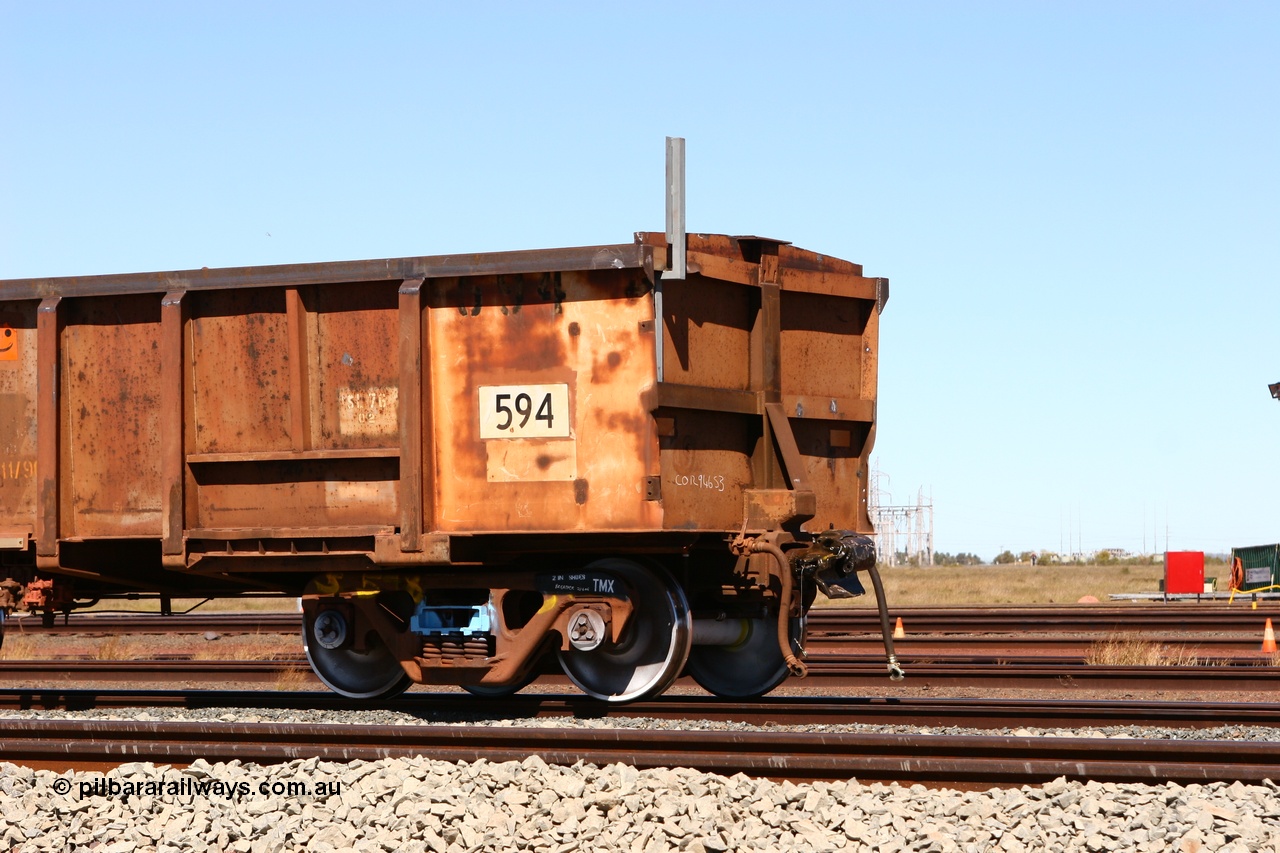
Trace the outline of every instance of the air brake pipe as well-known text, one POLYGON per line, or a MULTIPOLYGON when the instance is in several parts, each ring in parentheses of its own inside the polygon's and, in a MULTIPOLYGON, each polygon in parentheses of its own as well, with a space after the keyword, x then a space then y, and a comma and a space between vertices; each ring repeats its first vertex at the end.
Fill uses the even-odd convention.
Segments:
POLYGON ((793 585, 792 569, 784 554, 778 546, 756 538, 750 545, 750 550, 754 552, 763 552, 771 554, 779 565, 782 586, 777 629, 778 642, 785 662, 791 674, 800 677, 807 675, 807 666, 797 658, 791 646, 790 629, 790 614, 793 585))
POLYGON ((882 628, 882 633, 888 661, 888 669, 891 680, 898 681, 905 679, 905 674, 897 660, 892 638, 893 630, 891 626, 882 582, 874 562, 866 569, 870 575, 874 590, 882 628))
MULTIPOLYGON (((784 554, 776 545, 756 539, 751 543, 750 550, 754 552, 766 552, 772 555, 781 568, 782 604, 779 609, 778 635, 780 647, 791 674, 802 676, 808 671, 805 665, 796 658, 791 648, 789 632, 790 603, 793 581, 791 567, 784 554)), ((874 561, 865 569, 870 574, 875 592, 878 612, 880 617, 890 679, 898 682, 906 677, 898 661, 893 644, 891 626, 882 582, 874 561)))

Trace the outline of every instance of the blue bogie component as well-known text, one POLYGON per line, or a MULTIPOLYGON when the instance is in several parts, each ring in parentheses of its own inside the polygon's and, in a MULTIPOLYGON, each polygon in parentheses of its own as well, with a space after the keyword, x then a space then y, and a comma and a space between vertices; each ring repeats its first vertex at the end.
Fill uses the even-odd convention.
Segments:
POLYGON ((473 605, 429 605, 424 601, 417 606, 410 621, 410 630, 423 636, 446 634, 483 635, 491 634, 491 604, 473 605))

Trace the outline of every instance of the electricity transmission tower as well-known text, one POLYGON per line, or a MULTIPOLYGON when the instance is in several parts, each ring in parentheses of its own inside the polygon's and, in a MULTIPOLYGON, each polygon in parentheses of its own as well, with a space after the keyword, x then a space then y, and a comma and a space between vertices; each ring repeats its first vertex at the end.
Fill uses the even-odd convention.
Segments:
POLYGON ((917 494, 915 505, 893 505, 891 495, 883 484, 890 479, 873 463, 868 501, 868 512, 876 531, 874 536, 880 561, 889 565, 898 565, 901 561, 911 565, 933 566, 934 542, 933 507, 931 496, 926 498, 922 487, 917 494))

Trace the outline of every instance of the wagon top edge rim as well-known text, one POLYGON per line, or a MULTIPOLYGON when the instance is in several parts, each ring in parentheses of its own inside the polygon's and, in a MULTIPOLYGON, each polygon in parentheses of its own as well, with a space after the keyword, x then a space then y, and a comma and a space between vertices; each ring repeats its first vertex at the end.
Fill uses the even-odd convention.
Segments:
MULTIPOLYGON (((376 259, 194 269, 98 275, 0 279, 0 301, 44 298, 178 292, 261 287, 298 287, 317 284, 441 279, 501 275, 531 275, 609 270, 660 269, 666 264, 668 247, 661 232, 636 232, 631 243, 479 253, 465 253, 376 259)), ((787 241, 759 237, 691 233, 689 251, 706 256, 723 256, 732 263, 744 260, 739 253, 749 244, 783 246, 789 258, 782 264, 831 274, 861 276, 860 265, 793 246, 787 241)))
POLYGON ((554 249, 545 249, 292 264, 190 269, 186 270, 0 280, 0 300, 39 298, 51 296, 83 296, 224 289, 247 287, 288 287, 341 282, 394 281, 484 275, 509 275, 577 271, 642 268, 653 247, 637 243, 554 249))

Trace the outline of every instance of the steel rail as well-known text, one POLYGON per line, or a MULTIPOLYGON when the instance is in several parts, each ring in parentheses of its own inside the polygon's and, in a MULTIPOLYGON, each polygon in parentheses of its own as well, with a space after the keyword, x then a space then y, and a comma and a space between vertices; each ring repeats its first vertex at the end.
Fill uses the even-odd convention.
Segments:
MULTIPOLYGON (((25 627, 15 630, 12 634, 41 633, 87 636, 114 636, 122 633, 139 634, 216 633, 221 636, 250 633, 258 635, 280 634, 287 638, 281 648, 284 653, 295 651, 299 644, 292 640, 301 630, 296 616, 289 614, 287 618, 271 618, 235 616, 211 621, 206 617, 85 617, 51 629, 25 627)), ((894 642, 903 659, 928 655, 1037 653, 1042 654, 1074 654, 1082 658, 1101 639, 1114 639, 1114 635, 1033 633, 992 635, 953 633, 926 634, 914 631, 894 642)), ((1200 656, 1259 652, 1261 634, 1250 630, 1234 630, 1230 634, 1199 632, 1175 636, 1169 631, 1159 632, 1159 643, 1187 648, 1200 656)), ((882 654, 883 641, 879 633, 857 632, 853 623, 843 623, 842 630, 834 630, 835 623, 827 622, 825 628, 809 631, 807 645, 811 651, 824 654, 839 653, 882 654)))
MULTIPOLYGON (((1261 637, 1262 627, 1267 617, 1280 622, 1280 605, 1273 601, 1261 602, 1253 610, 1246 595, 1229 605, 1224 601, 1151 605, 1096 605, 975 608, 965 607, 890 608, 893 617, 902 618, 907 634, 984 633, 1037 634, 1087 633, 1096 635, 1142 633, 1153 634, 1240 631, 1261 637)), ((835 608, 812 608, 807 616, 810 634, 876 631, 878 627, 877 615, 871 607, 835 608)))
POLYGON ((1042 783, 1059 777, 1084 780, 1149 783, 1227 781, 1259 782, 1276 776, 1280 763, 1280 743, 1262 742, 837 733, 448 726, 400 726, 6 719, 6 760, 64 769, 131 760, 180 765, 194 760, 272 763, 311 758, 340 761, 424 756, 447 761, 519 761, 536 754, 548 763, 571 765, 580 761, 603 765, 620 762, 640 768, 680 766, 727 775, 738 773, 796 780, 828 779, 1014 785, 1042 783))
POLYGON ((35 680, 48 681, 54 684, 73 682, 136 682, 260 683, 277 681, 284 672, 298 672, 309 683, 319 683, 303 660, 267 661, 180 660, 174 659, 122 661, 53 659, 49 660, 0 660, 0 681, 35 680))
POLYGON ((367 711, 373 706, 436 721, 471 722, 557 717, 584 719, 628 718, 712 720, 757 725, 840 725, 863 724, 979 728, 1074 728, 1134 725, 1173 728, 1280 727, 1280 703, 1202 702, 1151 700, 994 699, 942 699, 911 697, 768 697, 748 702, 675 694, 622 706, 600 703, 577 694, 522 694, 491 702, 453 693, 412 692, 390 701, 372 704, 326 692, 283 692, 204 690, 146 690, 0 689, 0 710, 74 710, 138 708, 315 710, 328 712, 367 711))
MULTIPOLYGON (((1275 690, 1280 680, 1280 668, 1272 666, 1107 666, 1070 662, 1056 663, 1039 658, 1011 658, 985 662, 957 662, 904 660, 909 685, 914 688, 968 688, 1087 689, 1133 691, 1168 690, 1221 692, 1275 690)), ((824 687, 884 689, 883 664, 829 661, 811 666, 811 677, 820 678, 824 687)))
POLYGON ((298 634, 301 630, 301 613, 243 612, 239 613, 194 613, 166 616, 155 613, 117 614, 73 613, 67 620, 59 616, 51 626, 44 626, 38 616, 12 616, 5 624, 5 634, 16 636, 26 634, 90 634, 144 633, 155 634, 184 633, 196 634, 210 631, 221 633, 269 633, 298 634))
MULTIPOLYGON (((909 676, 905 686, 936 688, 1032 688, 1153 690, 1258 691, 1273 690, 1280 681, 1280 667, 1259 665, 1262 659, 1248 659, 1241 665, 1207 666, 1108 666, 1084 664, 1078 660, 1034 657, 957 658, 946 660, 902 656, 909 676)), ((312 685, 318 681, 302 659, 266 661, 166 660, 114 661, 62 660, 0 661, 0 682, 42 682, 42 686, 64 686, 70 683, 276 683, 286 672, 312 685)), ((889 690, 882 660, 873 656, 811 655, 808 678, 791 682, 795 685, 819 684, 824 688, 889 690)), ((563 674, 544 674, 538 682, 545 685, 568 684, 563 674)), ((693 686, 687 678, 677 683, 693 686)))
MULTIPOLYGON (((1095 636, 1000 635, 922 635, 912 634, 894 641, 901 656, 948 655, 973 655, 1044 654, 1071 655, 1081 660, 1100 644, 1111 640, 1095 636)), ((1243 636, 1238 633, 1227 636, 1200 634, 1176 637, 1168 634, 1150 642, 1163 647, 1184 650, 1199 657, 1256 655, 1260 652, 1262 636, 1260 631, 1258 636, 1243 636)), ((879 651, 883 658, 882 644, 878 636, 810 635, 805 644, 811 652, 826 655, 841 653, 871 655, 879 651)))
MULTIPOLYGON (((890 608, 891 616, 903 619, 907 635, 978 634, 1089 634, 1093 635, 1147 633, 1157 638, 1164 633, 1234 633, 1261 638, 1262 625, 1268 617, 1280 623, 1280 605, 1272 601, 1261 603, 1255 611, 1243 598, 1232 605, 1221 602, 1158 605, 977 608, 890 608)), ((192 613, 168 616, 156 614, 100 614, 76 612, 65 622, 60 616, 52 627, 42 626, 38 617, 22 616, 9 619, 5 630, 17 634, 120 632, 163 633, 235 632, 296 633, 301 629, 301 616, 296 613, 261 612, 221 613, 192 613)), ((817 641, 844 634, 879 633, 878 615, 873 608, 815 608, 808 613, 809 636, 817 641)))

